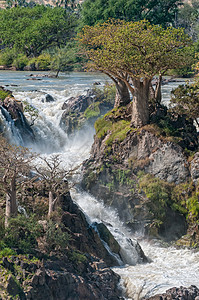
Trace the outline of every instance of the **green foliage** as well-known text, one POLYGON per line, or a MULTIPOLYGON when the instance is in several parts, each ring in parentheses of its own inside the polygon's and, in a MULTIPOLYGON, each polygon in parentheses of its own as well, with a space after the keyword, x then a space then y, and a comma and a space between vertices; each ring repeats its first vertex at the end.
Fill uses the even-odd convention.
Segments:
MULTIPOLYGON (((191 59, 185 50, 187 46, 191 46, 191 39, 184 34, 183 30, 170 27, 164 29, 158 25, 152 25, 146 21, 133 22, 117 21, 111 20, 102 24, 98 24, 94 27, 90 26, 85 26, 79 36, 79 42, 83 45, 85 54, 90 61, 87 66, 89 70, 97 70, 102 72, 109 76, 116 84, 118 92, 123 99, 125 94, 119 87, 119 82, 123 82, 123 84, 126 88, 126 92, 130 91, 134 99, 134 104, 138 101, 143 101, 143 105, 135 105, 138 111, 132 115, 132 122, 136 127, 146 125, 149 120, 148 99, 149 101, 149 87, 153 77, 158 73, 162 75, 170 69, 174 69, 188 65, 191 59), (136 88, 136 92, 131 86, 132 82, 136 88)), ((103 135, 102 130, 98 135, 103 135)))
POLYGON ((4 249, 0 251, 0 259, 2 259, 4 257, 8 257, 14 255, 16 255, 16 252, 12 249, 5 247, 6 248, 2 248, 4 249))
POLYGON ((23 215, 19 215, 18 217, 10 219, 8 228, 6 229, 4 238, 2 240, 4 243, 6 247, 18 249, 20 252, 25 253, 34 253, 37 246, 37 237, 39 237, 42 233, 42 228, 37 222, 34 215, 27 218, 23 215))
POLYGON ((23 70, 24 68, 28 63, 28 59, 25 54, 19 54, 13 61, 12 66, 16 67, 17 70, 23 70))
POLYGON ((52 251, 57 250, 61 250, 66 249, 69 243, 70 239, 70 235, 65 231, 64 232, 65 228, 64 225, 60 224, 57 224, 51 220, 49 220, 47 224, 47 228, 45 233, 45 237, 47 245, 46 251, 49 253, 52 251))
POLYGON ((174 0, 158 0, 154 1, 142 0, 85 0, 83 3, 81 12, 83 25, 94 25, 98 23, 101 23, 111 18, 119 19, 123 19, 127 21, 137 21, 142 19, 146 19, 155 24, 160 24, 165 26, 174 22, 176 13, 178 9, 178 4, 182 1, 174 0))
POLYGON ((1 46, 12 49, 17 53, 22 53, 28 56, 38 56, 45 49, 57 46, 59 47, 64 44, 70 39, 76 22, 74 15, 68 12, 64 8, 58 7, 48 7, 37 5, 31 8, 27 7, 15 7, 5 10, 0 10, 0 26, 1 46))
POLYGON ((68 255, 70 260, 75 264, 77 265, 83 263, 85 263, 87 260, 86 256, 79 251, 75 250, 72 250, 68 255))
POLYGON ((73 69, 77 69, 81 68, 81 65, 83 61, 81 56, 79 55, 78 54, 79 51, 77 43, 68 42, 65 47, 59 48, 54 48, 51 52, 52 58, 51 62, 50 67, 51 70, 57 72, 57 76, 60 71, 72 71, 73 69))
POLYGON ((199 196, 198 187, 193 184, 193 182, 186 182, 188 183, 183 183, 174 187, 172 191, 171 200, 172 198, 173 207, 175 208, 185 215, 190 223, 194 222, 198 219, 199 213, 199 201, 198 203, 199 196))
POLYGON ((87 119, 98 117, 100 114, 100 110, 99 106, 100 102, 96 102, 92 104, 85 110, 84 115, 84 117, 87 119))
POLYGON ((185 83, 187 84, 178 86, 175 90, 172 91, 172 94, 170 108, 172 111, 176 112, 180 115, 186 115, 187 119, 191 118, 195 120, 198 125, 197 117, 198 119, 199 115, 199 80, 197 79, 192 83, 187 82, 185 83))
POLYGON ((133 130, 130 126, 130 121, 121 120, 115 123, 112 123, 112 126, 108 129, 110 130, 110 134, 108 138, 106 140, 106 145, 108 146, 112 145, 112 144, 114 141, 121 142, 126 138, 127 132, 130 132, 128 131, 133 130))
POLYGON ((97 137, 100 139, 104 137, 112 125, 112 122, 110 120, 106 120, 105 117, 103 117, 99 119, 95 122, 95 129, 97 137))
POLYGON ((0 56, 0 64, 3 65, 10 67, 11 67, 14 59, 15 59, 17 55, 15 49, 6 48, 2 50, 1 49, 0 56))
POLYGON ((186 203, 188 211, 189 211, 190 217, 194 219, 198 219, 199 213, 199 192, 195 192, 192 196, 193 197, 188 198, 186 203))
POLYGON ((1 88, 0 89, 0 99, 3 100, 7 97, 12 95, 10 91, 5 90, 1 88))
POLYGON ((188 3, 183 3, 185 4, 181 7, 179 9, 177 16, 177 21, 176 19, 177 24, 176 25, 184 28, 185 32, 187 33, 191 36, 193 40, 197 40, 199 37, 199 29, 198 25, 199 17, 199 5, 197 0, 193 0, 188 3))
MULTIPOLYGON (((50 66, 52 59, 51 55, 48 53, 43 53, 41 54, 36 58, 34 62, 35 64, 36 69, 39 70, 49 70, 50 68, 50 66)), ((31 64, 31 61, 30 62, 31 64)))
POLYGON ((150 174, 147 174, 140 178, 139 182, 139 186, 145 193, 147 197, 150 201, 148 202, 148 206, 150 211, 154 218, 158 220, 163 221, 165 216, 166 210, 166 208, 170 201, 171 185, 168 183, 155 177, 150 174))

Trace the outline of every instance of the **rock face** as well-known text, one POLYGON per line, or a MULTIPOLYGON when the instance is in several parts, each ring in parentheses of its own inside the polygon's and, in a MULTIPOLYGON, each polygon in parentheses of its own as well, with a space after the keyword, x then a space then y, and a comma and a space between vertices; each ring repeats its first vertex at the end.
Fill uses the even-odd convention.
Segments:
POLYGON ((14 134, 19 141, 20 139, 20 144, 24 145, 28 145, 30 143, 34 142, 35 139, 34 134, 32 129, 28 123, 23 113, 23 108, 22 103, 17 101, 14 97, 10 96, 7 96, 2 102, 1 100, 0 106, 1 112, 5 119, 10 125, 13 136, 14 134))
POLYGON ((88 90, 86 95, 83 95, 69 98, 63 105, 62 108, 64 111, 61 118, 60 123, 61 128, 68 134, 72 134, 75 130, 79 129, 85 125, 88 122, 93 125, 96 119, 108 111, 113 108, 113 102, 104 100, 102 94, 99 95, 95 90, 91 89, 92 90, 88 90))
MULTIPOLYGON (((70 228, 70 233, 73 237, 71 243, 74 247, 82 252, 90 253, 104 260, 108 266, 120 265, 113 255, 112 256, 104 246, 98 234, 93 227, 89 225, 83 213, 79 208, 72 200, 69 193, 66 195, 61 197, 61 205, 64 212, 62 216, 62 222, 66 228, 70 228)), ((110 249, 114 252, 115 248, 110 245, 110 249)), ((110 236, 111 234, 107 228, 106 229, 110 236)), ((114 238, 113 239, 115 243, 117 243, 114 238)))
MULTIPOLYGON (((98 300, 123 299, 120 297, 121 291, 117 288, 119 277, 111 269, 107 268, 106 264, 101 260, 95 257, 90 256, 87 262, 79 263, 77 270, 69 261, 65 255, 60 259, 53 258, 44 262, 38 261, 33 263, 29 258, 21 256, 20 258, 12 256, 11 260, 16 269, 13 274, 9 274, 6 280, 0 274, 0 299, 7 299, 8 295, 17 299, 24 300, 42 300, 46 299, 53 300, 75 300, 84 299, 90 300, 94 299, 98 300)), ((0 271, 6 275, 7 270, 0 265, 0 271)))
POLYGON ((168 202, 163 204, 164 210, 160 208, 162 215, 157 229, 153 232, 153 225, 157 218, 153 212, 153 202, 147 198, 145 193, 139 186, 140 178, 141 174, 150 174, 169 184, 173 184, 178 185, 191 179, 191 175, 197 177, 197 154, 192 163, 192 171, 190 171, 189 164, 181 146, 166 137, 158 135, 154 127, 149 125, 139 129, 134 129, 130 125, 128 108, 124 114, 114 112, 107 114, 99 126, 101 131, 96 134, 94 143, 91 152, 91 156, 84 164, 84 174, 82 186, 96 197, 103 200, 107 205, 116 208, 122 220, 135 231, 145 227, 145 233, 158 237, 160 234, 165 240, 170 240, 179 238, 186 233, 187 227, 185 217, 177 210, 172 207, 168 202), (127 131, 121 139, 121 131, 114 131, 118 123, 126 125, 127 131), (100 127, 103 124, 105 131, 100 127))
POLYGON ((199 300, 199 290, 195 285, 194 287, 193 285, 188 288, 183 287, 177 288, 175 287, 168 290, 164 293, 160 295, 156 295, 149 298, 145 298, 143 299, 158 300, 170 300, 174 299, 185 300, 199 300))

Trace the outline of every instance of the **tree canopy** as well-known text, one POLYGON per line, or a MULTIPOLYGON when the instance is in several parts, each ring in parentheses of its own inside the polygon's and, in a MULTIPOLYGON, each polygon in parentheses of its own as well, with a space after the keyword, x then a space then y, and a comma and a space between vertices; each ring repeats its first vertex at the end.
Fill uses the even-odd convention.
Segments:
POLYGON ((171 24, 175 21, 176 12, 177 12, 179 4, 182 4, 182 1, 178 0, 115 0, 85 0, 85 2, 83 3, 81 12, 83 25, 94 25, 106 21, 110 18, 121 19, 128 21, 136 21, 140 20, 145 19, 149 20, 152 24, 160 24, 164 26, 171 24))
POLYGON ((199 115, 199 78, 192 83, 186 82, 186 84, 184 85, 179 85, 176 89, 172 91, 171 104, 170 102, 171 110, 175 112, 176 112, 180 115, 186 115, 187 117, 192 119, 199 125, 198 121, 199 115))
POLYGON ((1 48, 9 47, 9 49, 13 49, 17 52, 25 53, 28 56, 37 56, 45 49, 56 46, 61 47, 59 46, 65 45, 67 41, 71 38, 76 21, 73 14, 60 7, 55 7, 53 8, 38 5, 32 8, 24 7, 16 7, 9 9, 0 11, 0 34, 1 48))
POLYGON ((85 27, 79 37, 80 42, 85 46, 85 52, 87 56, 91 61, 88 68, 98 70, 106 74, 113 79, 117 86, 118 81, 125 83, 134 98, 133 102, 136 106, 133 110, 133 123, 137 126, 143 125, 147 123, 149 119, 148 108, 149 90, 152 79, 158 73, 162 76, 167 70, 185 65, 190 61, 184 48, 190 45, 191 41, 189 37, 185 35, 182 29, 177 29, 170 27, 164 29, 160 26, 156 25, 151 25, 148 21, 145 20, 136 22, 116 21, 106 22, 102 24, 98 24, 94 27, 90 26, 85 27))

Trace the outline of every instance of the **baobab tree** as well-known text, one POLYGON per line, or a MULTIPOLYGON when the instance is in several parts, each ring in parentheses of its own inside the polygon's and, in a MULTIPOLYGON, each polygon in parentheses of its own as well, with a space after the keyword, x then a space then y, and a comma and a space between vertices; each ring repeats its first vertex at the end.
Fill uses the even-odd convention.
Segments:
MULTIPOLYGON (((84 52, 90 60, 88 67, 89 70, 98 70, 109 76, 115 82, 117 91, 115 102, 115 108, 130 103, 129 91, 133 95, 132 108, 132 122, 133 126, 138 127, 145 125, 149 122, 149 100, 151 84, 153 78, 157 73, 162 78, 166 71, 184 66, 190 63, 189 57, 185 48, 191 45, 191 40, 188 36, 184 34, 183 29, 178 29, 171 27, 165 29, 158 25, 152 25, 146 20, 135 22, 116 21, 115 20, 94 26, 85 26, 79 36, 79 41, 84 47, 84 52)), ((159 99, 161 94, 157 89, 154 94, 159 99)), ((160 88, 159 84, 156 88, 160 88)))
POLYGON ((62 162, 59 155, 53 155, 48 158, 44 157, 40 157, 40 162, 36 165, 34 167, 35 170, 39 176, 41 180, 42 180, 47 184, 48 192, 49 203, 48 204, 48 218, 50 218, 55 210, 56 206, 57 203, 61 194, 68 191, 69 187, 68 183, 68 179, 73 175, 76 169, 76 168, 68 170, 64 169, 62 166, 62 162))
POLYGON ((17 189, 23 185, 26 182, 30 180, 30 176, 29 178, 31 168, 30 164, 34 156, 28 149, 20 146, 14 145, 9 144, 5 138, 0 137, 0 187, 1 191, 5 194, 6 198, 5 224, 6 228, 8 225, 9 218, 17 215, 18 208, 17 199, 17 189))

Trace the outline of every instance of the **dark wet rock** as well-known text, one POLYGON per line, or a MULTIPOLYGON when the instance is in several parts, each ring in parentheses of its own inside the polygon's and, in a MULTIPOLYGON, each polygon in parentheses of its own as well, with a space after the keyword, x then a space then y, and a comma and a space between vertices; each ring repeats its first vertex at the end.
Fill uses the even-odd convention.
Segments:
POLYGON ((178 288, 175 287, 168 290, 164 293, 160 295, 156 295, 148 298, 144 298, 144 299, 157 300, 170 300, 174 299, 185 300, 198 300, 199 298, 199 290, 196 286, 192 285, 188 288, 182 287, 182 286, 178 288))
POLYGON ((43 104, 45 102, 49 103, 47 102, 53 102, 56 100, 49 94, 48 94, 44 95, 44 97, 42 99, 43 104))
POLYGON ((11 131, 15 134, 17 133, 20 137, 22 145, 27 145, 30 143, 34 142, 35 138, 34 133, 23 113, 23 106, 21 102, 16 100, 13 96, 9 96, 4 99, 0 105, 1 112, 4 117, 11 127, 11 131))
POLYGON ((61 118, 60 123, 61 128, 68 134, 72 134, 76 130, 81 128, 88 122, 93 126, 96 119, 104 114, 113 108, 113 102, 104 100, 102 93, 100 95, 94 90, 92 89, 87 91, 86 95, 82 95, 75 97, 70 98, 63 104, 62 108, 64 111, 61 118))
MULTIPOLYGON (((120 265, 119 264, 115 257, 111 255, 108 251, 104 246, 98 234, 93 227, 89 225, 83 213, 79 208, 72 200, 69 193, 61 198, 62 208, 65 212, 62 217, 62 222, 66 228, 70 228, 70 232, 72 233, 73 237, 70 244, 74 244, 75 247, 82 252, 87 252, 100 258, 104 260, 108 266, 120 265)), ((106 229, 106 230, 110 236, 111 234, 107 228, 106 229)), ((117 243, 113 237, 112 238, 115 244, 117 243)), ((112 249, 114 253, 114 249, 112 249)))

